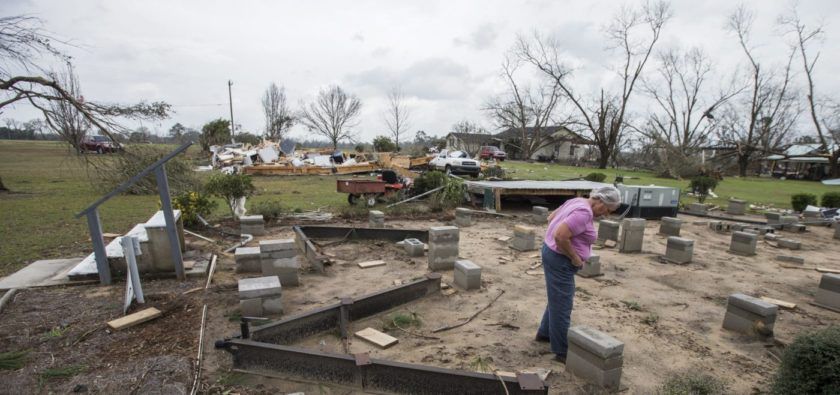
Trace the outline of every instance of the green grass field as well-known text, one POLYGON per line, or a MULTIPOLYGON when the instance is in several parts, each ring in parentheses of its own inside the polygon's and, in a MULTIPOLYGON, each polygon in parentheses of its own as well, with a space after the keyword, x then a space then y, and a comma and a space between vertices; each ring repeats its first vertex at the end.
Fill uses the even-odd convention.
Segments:
MULTIPOLYGON (((85 218, 77 219, 73 216, 101 196, 101 192, 94 189, 88 177, 88 170, 81 160, 60 142, 0 141, 0 176, 13 193, 0 194, 0 275, 5 275, 34 260, 81 255, 91 249, 85 218)), ((257 195, 248 200, 248 206, 261 201, 276 200, 286 209, 308 211, 321 208, 334 211, 346 205, 346 195, 335 192, 335 176, 297 176, 293 177, 254 177, 257 195)), ((789 207, 791 194, 801 192, 820 194, 836 188, 813 182, 750 178, 744 179, 726 178, 715 191, 720 197, 709 202, 722 203, 731 196, 780 207, 789 207)), ((655 178, 649 173, 611 170, 599 170, 537 163, 505 162, 503 166, 515 179, 557 180, 575 177, 597 171, 607 174, 610 182, 617 173, 634 178, 625 181, 629 184, 653 184, 686 188, 689 182, 655 178)), ((158 196, 139 196, 125 195, 114 198, 102 205, 100 211, 104 232, 125 233, 136 223, 145 222, 158 208, 158 196)), ((231 215, 220 199, 210 219, 217 219, 231 215)), ((692 200, 687 197, 683 197, 685 203, 692 200)), ((191 149, 191 155, 197 154, 191 149)))
MULTIPOLYGON (((796 193, 812 193, 821 197, 823 193, 840 190, 838 187, 824 185, 818 182, 808 181, 784 180, 750 177, 746 178, 734 177, 725 177, 714 191, 719 198, 707 198, 706 203, 717 204, 726 207, 726 201, 731 197, 744 199, 754 204, 769 205, 780 208, 790 208, 790 196, 796 193)), ((648 172, 630 171, 618 169, 595 169, 539 163, 508 162, 501 164, 507 173, 515 179, 542 180, 560 180, 583 176, 593 172, 599 172, 607 175, 605 182, 612 182, 616 175, 624 175, 626 185, 649 185, 653 184, 661 186, 678 187, 685 193, 689 184, 689 180, 680 180, 659 178, 648 172)), ((681 199, 682 204, 696 202, 696 198, 683 195, 681 199)))

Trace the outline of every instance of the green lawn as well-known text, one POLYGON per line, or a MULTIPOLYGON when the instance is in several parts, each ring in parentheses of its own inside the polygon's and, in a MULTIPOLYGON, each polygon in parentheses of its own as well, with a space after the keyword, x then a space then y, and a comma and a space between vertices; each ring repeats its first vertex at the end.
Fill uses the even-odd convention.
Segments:
MULTIPOLYGON (((80 159, 62 144, 56 142, 0 141, 0 176, 13 193, 0 195, 0 275, 5 275, 34 260, 78 255, 91 250, 85 218, 75 220, 74 215, 102 195, 94 190, 89 180, 87 168, 80 159)), ((335 176, 256 177, 257 195, 249 199, 247 206, 266 200, 277 200, 286 209, 308 211, 323 208, 334 211, 346 206, 346 195, 335 192, 335 176)), ((731 196, 781 207, 789 207, 791 193, 808 192, 820 195, 826 191, 839 189, 813 182, 747 178, 725 178, 716 191, 721 198, 709 200, 713 203, 722 203, 731 196)), ((649 173, 611 170, 599 170, 535 163, 505 162, 503 166, 515 179, 554 180, 576 177, 594 171, 601 171, 609 176, 610 182, 617 173, 632 178, 625 181, 629 184, 653 184, 686 188, 689 182, 655 178, 649 173)), ((122 233, 128 231, 134 224, 146 221, 158 208, 158 196, 117 196, 105 203, 100 209, 104 232, 122 233)), ((217 208, 211 216, 211 220, 231 215, 225 205, 219 199, 217 208)), ((200 157, 195 149, 191 149, 188 155, 200 157)), ((691 198, 684 197, 685 203, 691 198)))
MULTIPOLYGON (((719 198, 710 198, 705 202, 726 206, 726 201, 731 197, 748 200, 750 203, 768 205, 781 208, 790 208, 790 195, 797 193, 812 193, 821 197, 823 193, 831 191, 840 191, 838 187, 824 185, 818 182, 749 177, 745 178, 735 177, 725 177, 714 191, 719 198)), ((615 169, 595 169, 539 163, 512 162, 506 161, 501 165, 514 179, 541 180, 559 180, 588 175, 592 172, 600 172, 608 175, 606 182, 613 182, 615 175, 624 175, 626 185, 656 185, 682 188, 683 194, 688 188, 689 180, 679 180, 659 178, 648 172, 630 171, 615 169)), ((695 198, 684 195, 681 199, 682 203, 696 202, 695 198)))

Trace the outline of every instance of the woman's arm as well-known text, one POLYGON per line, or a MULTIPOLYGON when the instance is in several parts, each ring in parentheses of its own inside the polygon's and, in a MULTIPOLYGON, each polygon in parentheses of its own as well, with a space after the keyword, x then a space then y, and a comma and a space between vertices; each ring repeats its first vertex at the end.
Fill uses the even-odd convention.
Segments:
POLYGON ((571 238, 573 235, 572 231, 566 223, 561 223, 557 228, 554 234, 554 237, 556 245, 564 254, 570 258, 573 265, 579 267, 583 267, 583 262, 582 260, 574 249, 571 244, 571 238))

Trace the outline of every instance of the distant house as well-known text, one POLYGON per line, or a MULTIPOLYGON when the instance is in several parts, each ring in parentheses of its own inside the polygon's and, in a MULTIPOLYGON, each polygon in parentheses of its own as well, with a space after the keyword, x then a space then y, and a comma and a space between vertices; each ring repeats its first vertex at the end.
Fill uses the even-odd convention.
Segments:
MULTIPOLYGON (((827 154, 822 148, 821 144, 795 144, 787 148, 783 155, 779 154, 771 155, 763 158, 770 163, 770 171, 774 177, 782 177, 799 179, 820 180, 826 177, 830 174, 829 161, 827 154)), ((832 150, 836 150, 837 146, 828 147, 832 150)))
MULTIPOLYGON (((543 161, 575 161, 583 159, 587 154, 588 149, 591 144, 579 135, 563 126, 542 127, 541 133, 545 139, 541 147, 531 154, 530 158, 523 158, 521 146, 522 134, 521 129, 510 128, 493 136, 495 141, 499 142, 500 148, 508 153, 508 157, 514 159, 529 159, 543 161)), ((529 139, 534 137, 537 128, 529 127, 524 130, 529 139)))
POLYGON ((476 155, 481 146, 490 145, 494 145, 493 135, 488 134, 470 133, 461 133, 451 132, 446 137, 446 149, 450 151, 457 150, 464 151, 471 155, 476 155))

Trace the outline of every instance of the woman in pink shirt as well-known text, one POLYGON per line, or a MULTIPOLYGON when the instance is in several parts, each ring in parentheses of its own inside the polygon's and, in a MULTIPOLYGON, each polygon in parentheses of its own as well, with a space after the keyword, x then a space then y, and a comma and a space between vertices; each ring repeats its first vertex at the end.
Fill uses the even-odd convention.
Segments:
POLYGON ((589 198, 575 198, 567 201, 549 216, 549 223, 544 239, 542 250, 542 261, 545 274, 548 303, 536 336, 537 341, 550 342, 552 351, 556 354, 555 359, 565 364, 568 345, 567 338, 575 290, 574 276, 591 254, 591 247, 597 237, 593 222, 593 218, 604 216, 617 209, 620 204, 620 193, 613 185, 592 190, 589 198))

